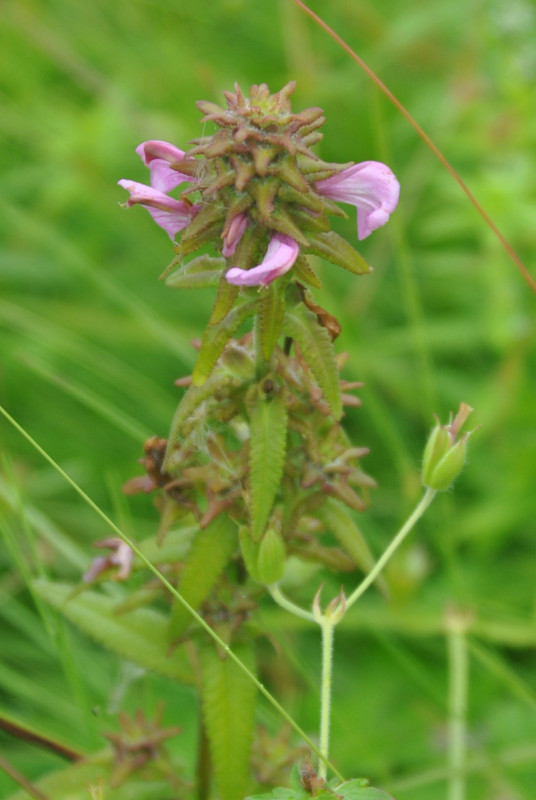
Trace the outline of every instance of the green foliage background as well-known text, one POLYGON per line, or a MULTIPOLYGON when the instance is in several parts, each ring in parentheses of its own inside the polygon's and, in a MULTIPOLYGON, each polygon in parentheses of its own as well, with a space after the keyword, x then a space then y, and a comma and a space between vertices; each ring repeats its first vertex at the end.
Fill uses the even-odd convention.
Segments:
MULTIPOLYGON (((133 149, 144 139, 165 139, 183 147, 201 131, 195 99, 221 100, 221 90, 266 81, 273 91, 295 78, 295 109, 319 104, 326 112, 325 138, 318 150, 327 161, 385 160, 402 184, 400 205, 389 224, 359 248, 376 271, 360 280, 325 264, 323 290, 314 296, 343 322, 339 346, 350 353, 344 377, 363 380, 363 408, 348 411, 347 426, 356 444, 372 447, 365 466, 380 482, 371 508, 360 521, 377 555, 419 497, 419 459, 434 411, 444 419, 463 399, 475 408, 469 463, 454 491, 440 498, 390 569, 391 603, 371 592, 342 625, 337 639, 332 754, 343 774, 369 777, 401 800, 444 798, 447 673, 443 615, 451 603, 473 612, 470 709, 470 800, 531 799, 536 775, 535 593, 536 555, 536 386, 534 296, 462 193, 405 121, 346 55, 287 0, 121 0, 84 3, 61 0, 3 0, 0 75, 0 395, 2 404, 136 540, 154 532, 156 514, 149 499, 123 500, 119 486, 136 471, 142 443, 153 432, 165 436, 179 395, 172 381, 191 371, 196 356, 188 341, 202 333, 212 301, 210 292, 173 292, 156 280, 173 255, 167 237, 140 208, 125 212, 118 178, 146 181, 147 173, 133 149)), ((536 112, 536 12, 529 0, 315 1, 310 4, 365 58, 440 146, 530 268, 534 256, 536 112)), ((77 580, 92 556, 91 543, 106 534, 101 523, 10 426, 2 419, 0 493, 0 704, 14 717, 85 750, 99 748, 118 708, 152 710, 159 695, 167 696, 166 721, 183 726, 182 747, 191 750, 196 733, 193 694, 119 663, 32 599, 24 585, 31 572, 77 580)), ((317 726, 318 634, 266 602, 263 612, 287 658, 281 660, 266 646, 263 678, 299 722, 313 732, 317 726)), ((32 779, 59 765, 58 759, 0 732, 0 751, 32 779)), ((309 603, 318 583, 314 578, 294 592, 309 603)), ((280 723, 264 705, 259 718, 273 731, 280 723)), ((0 774, 0 794, 7 797, 16 785, 0 774)), ((355 219, 337 228, 354 241, 355 219)))

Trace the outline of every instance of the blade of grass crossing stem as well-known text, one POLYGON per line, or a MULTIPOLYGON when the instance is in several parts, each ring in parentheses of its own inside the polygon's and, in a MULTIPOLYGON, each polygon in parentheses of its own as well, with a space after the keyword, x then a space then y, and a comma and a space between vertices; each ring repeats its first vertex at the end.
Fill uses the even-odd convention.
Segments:
POLYGON ((292 718, 273 696, 223 640, 216 633, 200 615, 190 606, 152 562, 148 559, 132 540, 114 523, 86 493, 0 404, 0 413, 63 478, 103 521, 113 531, 127 544, 139 558, 171 593, 175 597, 180 601, 198 623, 214 640, 248 677, 257 688, 317 756, 326 762, 328 766, 340 781, 344 781, 343 777, 333 764, 324 758, 317 747, 305 732, 292 718))

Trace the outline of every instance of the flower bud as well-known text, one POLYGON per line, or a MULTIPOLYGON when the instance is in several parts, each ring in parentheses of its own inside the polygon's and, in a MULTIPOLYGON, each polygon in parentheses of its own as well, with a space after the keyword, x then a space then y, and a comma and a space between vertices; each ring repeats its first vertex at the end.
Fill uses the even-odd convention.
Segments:
POLYGON ((272 528, 269 528, 261 541, 258 554, 257 567, 258 578, 260 582, 269 585, 275 583, 281 579, 284 569, 286 554, 284 543, 279 533, 272 528))
POLYGON ((457 439, 458 432, 473 409, 466 404, 461 402, 458 413, 454 419, 450 419, 448 425, 442 426, 438 422, 430 435, 424 451, 421 477, 423 485, 436 491, 444 491, 448 489, 461 471, 465 462, 469 433, 463 434, 461 438, 457 439))

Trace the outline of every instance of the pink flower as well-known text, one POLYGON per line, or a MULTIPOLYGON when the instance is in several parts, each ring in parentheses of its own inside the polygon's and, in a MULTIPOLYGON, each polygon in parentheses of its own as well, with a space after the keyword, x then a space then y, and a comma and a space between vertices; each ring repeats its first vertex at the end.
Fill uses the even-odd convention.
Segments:
POLYGON ((366 161, 350 167, 331 177, 316 183, 315 187, 318 192, 336 201, 351 204, 357 207, 357 219, 358 237, 361 241, 377 228, 385 224, 398 204, 400 186, 392 171, 384 163, 373 161, 366 161))
POLYGON ((167 142, 156 140, 150 140, 139 145, 136 150, 151 173, 151 186, 163 192, 169 192, 182 182, 192 182, 192 178, 172 168, 170 164, 182 161, 185 155, 184 151, 167 142))
POLYGON ((272 236, 264 258, 261 264, 248 270, 237 268, 231 268, 226 274, 227 281, 232 284, 242 286, 267 285, 290 270, 299 254, 299 245, 291 238, 282 234, 277 233, 272 236))
POLYGON ((167 232, 171 239, 181 230, 187 226, 198 209, 197 206, 170 197, 163 192, 144 184, 123 179, 117 183, 129 192, 130 196, 126 204, 128 208, 138 203, 148 210, 155 222, 167 232))
POLYGON ((228 227, 228 229, 223 235, 224 244, 222 250, 222 255, 227 258, 234 254, 236 247, 247 227, 248 221, 248 217, 244 212, 234 217, 228 227))

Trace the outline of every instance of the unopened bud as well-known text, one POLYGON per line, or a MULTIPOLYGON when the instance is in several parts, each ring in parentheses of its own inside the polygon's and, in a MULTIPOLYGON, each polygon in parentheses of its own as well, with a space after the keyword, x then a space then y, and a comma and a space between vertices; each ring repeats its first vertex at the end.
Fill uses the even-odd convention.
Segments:
POLYGON ((459 430, 472 410, 467 404, 461 403, 458 413, 454 420, 450 420, 448 425, 442 426, 438 423, 431 433, 425 448, 423 457, 422 478, 423 485, 436 491, 444 491, 449 488, 462 469, 466 458, 468 433, 462 435, 460 439, 456 440, 459 430))
POLYGON ((257 565, 258 580, 262 583, 269 585, 277 582, 282 578, 285 564, 286 551, 284 543, 279 533, 272 528, 269 528, 262 540, 259 546, 257 565))

